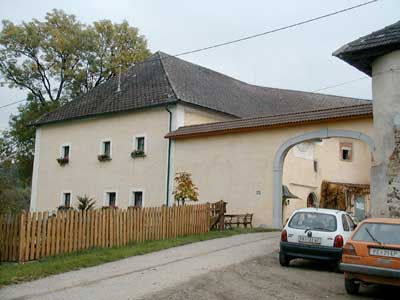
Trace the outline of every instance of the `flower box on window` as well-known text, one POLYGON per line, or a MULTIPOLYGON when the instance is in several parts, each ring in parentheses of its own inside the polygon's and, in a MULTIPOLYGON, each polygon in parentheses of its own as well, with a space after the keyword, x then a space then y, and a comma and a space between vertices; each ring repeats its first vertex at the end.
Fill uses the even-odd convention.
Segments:
POLYGON ((66 211, 73 210, 73 207, 69 206, 61 205, 57 208, 59 211, 66 211))
POLYGON ((131 205, 127 207, 129 208, 127 209, 142 209, 142 207, 140 206, 131 205))
POLYGON ((111 159, 111 157, 109 155, 105 154, 102 154, 98 155, 98 160, 101 162, 106 161, 110 161, 111 159))
POLYGON ((58 164, 62 166, 69 163, 69 158, 67 157, 59 157, 61 158, 57 158, 57 162, 60 163, 58 164))
POLYGON ((114 205, 115 206, 102 206, 102 208, 103 210, 108 209, 118 209, 118 207, 114 205))
POLYGON ((134 158, 141 157, 145 157, 146 155, 144 151, 142 150, 135 150, 131 152, 131 157, 134 158))

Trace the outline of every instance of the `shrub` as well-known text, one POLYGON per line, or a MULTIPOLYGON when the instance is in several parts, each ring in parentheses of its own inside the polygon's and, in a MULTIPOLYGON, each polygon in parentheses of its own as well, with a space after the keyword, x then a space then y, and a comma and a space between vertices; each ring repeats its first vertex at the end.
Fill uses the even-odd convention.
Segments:
POLYGON ((180 173, 176 173, 176 175, 174 179, 175 181, 175 189, 173 192, 174 198, 178 203, 178 205, 182 204, 183 206, 185 203, 185 201, 198 201, 198 190, 197 186, 193 183, 191 178, 191 174, 186 172, 178 172, 180 173))
POLYGON ((93 198, 91 198, 85 194, 84 196, 77 196, 78 202, 78 210, 88 211, 89 210, 93 209, 96 202, 93 198))

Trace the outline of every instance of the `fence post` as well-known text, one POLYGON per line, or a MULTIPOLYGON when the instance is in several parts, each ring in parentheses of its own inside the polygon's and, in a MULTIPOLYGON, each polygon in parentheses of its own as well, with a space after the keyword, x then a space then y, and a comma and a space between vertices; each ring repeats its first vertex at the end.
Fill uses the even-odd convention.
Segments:
POLYGON ((219 230, 224 230, 224 203, 222 199, 219 203, 219 230))
POLYGON ((19 217, 19 241, 18 262, 20 263, 24 261, 25 251, 25 247, 24 249, 25 243, 25 237, 26 221, 25 211, 22 211, 19 217))

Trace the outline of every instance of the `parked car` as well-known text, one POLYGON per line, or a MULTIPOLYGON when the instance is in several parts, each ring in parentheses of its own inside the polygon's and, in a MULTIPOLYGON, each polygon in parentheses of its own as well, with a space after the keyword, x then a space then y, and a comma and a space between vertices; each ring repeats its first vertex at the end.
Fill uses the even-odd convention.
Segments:
POLYGON ((295 258, 300 258, 321 260, 330 261, 338 263, 342 255, 342 248, 356 226, 351 217, 345 212, 337 210, 314 208, 303 208, 295 211, 290 217, 281 234, 279 261, 282 266, 288 266, 291 260, 295 258))
POLYGON ((345 285, 346 291, 350 294, 355 294, 359 292, 360 283, 369 284, 380 284, 400 286, 400 219, 376 218, 371 218, 360 223, 357 228, 344 247, 343 251, 342 262, 339 267, 345 273, 345 285))

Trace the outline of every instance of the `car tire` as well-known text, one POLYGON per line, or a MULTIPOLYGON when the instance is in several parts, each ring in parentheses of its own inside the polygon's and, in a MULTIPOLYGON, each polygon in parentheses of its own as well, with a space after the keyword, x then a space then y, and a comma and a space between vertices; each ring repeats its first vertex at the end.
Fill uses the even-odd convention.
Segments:
POLYGON ((279 254, 279 261, 280 265, 285 267, 289 266, 290 262, 290 257, 287 255, 281 252, 279 254))
POLYGON ((345 280, 345 288, 348 294, 353 295, 358 294, 360 286, 360 284, 355 282, 354 280, 346 279, 345 280))

